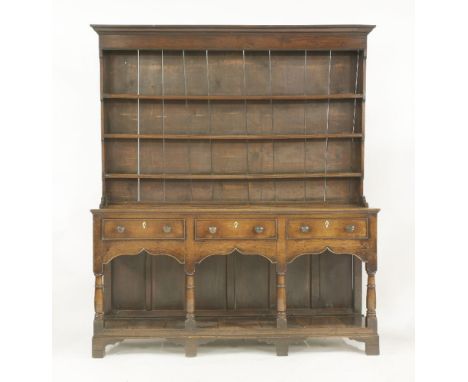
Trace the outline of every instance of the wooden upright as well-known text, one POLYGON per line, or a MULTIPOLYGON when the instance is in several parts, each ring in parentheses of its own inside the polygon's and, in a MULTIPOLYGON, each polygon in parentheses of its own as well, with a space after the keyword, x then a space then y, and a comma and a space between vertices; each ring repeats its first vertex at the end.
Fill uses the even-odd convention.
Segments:
POLYGON ((375 275, 377 270, 377 209, 369 209, 363 194, 365 77, 367 36, 374 26, 354 25, 332 26, 136 26, 92 25, 99 37, 102 163, 102 196, 100 208, 93 211, 95 302, 93 357, 104 357, 106 345, 131 338, 158 338, 184 345, 187 356, 195 356, 199 345, 215 339, 254 339, 275 345, 277 355, 287 355, 289 342, 314 337, 348 337, 366 343, 366 354, 378 354, 375 275), (362 267, 364 262, 367 278, 365 316, 362 305, 362 267))

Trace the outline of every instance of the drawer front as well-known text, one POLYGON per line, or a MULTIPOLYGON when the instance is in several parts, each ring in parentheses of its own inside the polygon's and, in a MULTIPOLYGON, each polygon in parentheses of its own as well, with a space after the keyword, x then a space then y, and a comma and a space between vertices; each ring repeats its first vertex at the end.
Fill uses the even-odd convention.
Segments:
POLYGON ((287 222, 287 239, 315 239, 326 238, 349 239, 364 239, 368 238, 368 218, 314 218, 310 219, 292 219, 287 222))
POLYGON ((276 221, 275 219, 214 219, 210 220, 198 219, 195 222, 195 240, 218 239, 250 239, 255 240, 276 239, 277 234, 276 221))
POLYGON ((141 239, 185 239, 185 227, 184 220, 180 219, 103 219, 102 240, 141 239))

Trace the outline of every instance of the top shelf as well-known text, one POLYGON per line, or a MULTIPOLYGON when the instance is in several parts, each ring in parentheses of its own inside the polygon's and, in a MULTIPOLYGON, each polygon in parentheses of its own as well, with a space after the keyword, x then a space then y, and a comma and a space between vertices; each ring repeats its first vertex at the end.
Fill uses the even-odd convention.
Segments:
POLYGON ((186 95, 154 95, 126 94, 106 93, 101 97, 104 99, 141 100, 156 100, 179 101, 187 101, 191 100, 196 101, 264 101, 272 100, 289 101, 326 100, 343 100, 364 99, 363 94, 345 93, 337 94, 321 95, 186 95))

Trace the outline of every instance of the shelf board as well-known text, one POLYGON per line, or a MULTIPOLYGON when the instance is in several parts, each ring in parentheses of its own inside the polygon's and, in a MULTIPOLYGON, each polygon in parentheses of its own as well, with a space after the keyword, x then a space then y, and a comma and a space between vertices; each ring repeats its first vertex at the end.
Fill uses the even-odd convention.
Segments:
POLYGON ((336 94, 306 95, 186 95, 156 95, 122 94, 113 94, 105 93, 102 95, 102 99, 144 100, 185 101, 237 101, 258 101, 281 100, 287 101, 326 100, 330 100, 363 99, 363 94, 347 93, 336 94))
POLYGON ((249 317, 196 317, 197 325, 193 331, 184 330, 184 317, 180 315, 171 317, 157 318, 138 318, 124 319, 111 316, 106 317, 106 326, 102 335, 115 336, 130 336, 134 338, 153 336, 159 336, 177 338, 184 338, 188 336, 192 338, 211 338, 215 337, 235 339, 258 338, 270 338, 274 339, 293 336, 300 337, 365 337, 375 334, 372 328, 366 327, 364 317, 355 315, 340 315, 297 317, 288 317, 288 323, 287 328, 277 328, 275 317, 257 317, 253 319, 249 317))
POLYGON ((110 134, 108 133, 103 135, 105 139, 138 139, 167 140, 240 140, 242 141, 247 140, 249 141, 258 140, 262 141, 267 140, 303 140, 326 139, 359 139, 363 137, 363 134, 353 133, 323 134, 272 134, 252 135, 248 134, 228 135, 179 134, 110 134))
POLYGON ((255 174, 173 174, 133 174, 111 173, 105 174, 105 179, 149 179, 172 180, 257 180, 280 179, 301 179, 324 178, 358 178, 362 176, 362 173, 350 172, 332 172, 328 173, 322 172, 324 173, 277 173, 265 174, 261 173, 255 174))

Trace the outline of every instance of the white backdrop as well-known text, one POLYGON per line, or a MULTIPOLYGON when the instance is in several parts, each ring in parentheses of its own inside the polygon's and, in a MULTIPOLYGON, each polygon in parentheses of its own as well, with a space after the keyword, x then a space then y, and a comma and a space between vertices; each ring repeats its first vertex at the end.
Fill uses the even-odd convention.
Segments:
POLYGON ((193 381, 218 379, 221 374, 226 381, 255 376, 271 380, 337 380, 343 377, 356 380, 413 381, 414 281, 413 126, 413 2, 406 0, 331 0, 320 2, 291 0, 284 2, 258 0, 217 1, 83 0, 79 1, 63 0, 54 2, 53 47, 54 144, 53 289, 54 374, 57 381, 111 381, 181 380, 189 378, 193 381), (103 360, 91 359, 94 280, 92 269, 92 230, 90 209, 98 206, 101 193, 98 37, 90 27, 91 23, 110 24, 377 24, 376 29, 369 35, 367 67, 365 193, 370 206, 382 208, 379 218, 379 270, 376 274, 381 357, 367 357, 360 351, 362 344, 347 345, 340 341, 312 341, 311 346, 292 348, 289 357, 276 358, 272 347, 252 346, 243 348, 221 347, 202 347, 196 359, 184 359, 182 347, 165 349, 149 344, 143 346, 119 345, 103 360))

